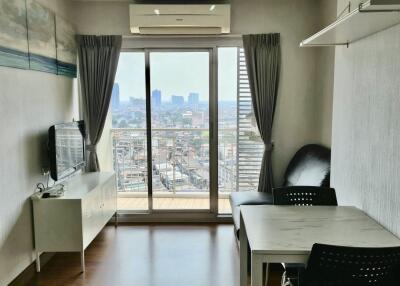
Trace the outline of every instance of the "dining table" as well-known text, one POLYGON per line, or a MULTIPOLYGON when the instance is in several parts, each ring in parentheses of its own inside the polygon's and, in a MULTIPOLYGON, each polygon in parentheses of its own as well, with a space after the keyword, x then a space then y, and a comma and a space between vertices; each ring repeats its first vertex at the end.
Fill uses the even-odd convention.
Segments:
POLYGON ((241 206, 240 223, 240 286, 254 286, 263 286, 263 277, 268 280, 268 263, 297 263, 306 264, 312 248, 313 244, 317 243, 355 247, 387 247, 400 246, 400 239, 363 211, 353 206, 287 206, 264 205, 241 206), (251 270, 248 274, 248 259, 251 259, 251 270), (263 276, 263 269, 267 270, 263 276))

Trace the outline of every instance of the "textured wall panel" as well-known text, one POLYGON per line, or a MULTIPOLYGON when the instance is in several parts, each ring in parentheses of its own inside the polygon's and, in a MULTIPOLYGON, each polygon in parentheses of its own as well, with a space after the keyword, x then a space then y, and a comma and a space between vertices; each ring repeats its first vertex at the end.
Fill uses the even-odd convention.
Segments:
POLYGON ((339 203, 343 205, 354 205, 362 209, 394 233, 400 236, 400 25, 391 28, 352 44, 349 48, 339 47, 336 50, 333 127, 332 149, 332 184, 337 190, 339 203))

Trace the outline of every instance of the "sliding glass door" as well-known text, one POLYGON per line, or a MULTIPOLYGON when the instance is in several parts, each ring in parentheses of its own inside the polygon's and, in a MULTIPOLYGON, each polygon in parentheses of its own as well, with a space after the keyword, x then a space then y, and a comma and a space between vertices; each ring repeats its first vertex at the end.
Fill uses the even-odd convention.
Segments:
POLYGON ((111 102, 114 169, 117 175, 117 184, 119 195, 118 207, 120 211, 154 213, 176 212, 181 213, 208 213, 214 215, 230 214, 229 193, 236 191, 251 191, 257 189, 259 171, 264 147, 260 139, 253 112, 243 50, 238 47, 213 47, 202 49, 147 49, 126 51, 121 53, 111 102))
POLYGON ((209 108, 210 84, 210 52, 206 50, 149 51, 150 82, 151 100, 151 127, 152 199, 153 210, 210 210, 210 148, 209 123, 210 119, 209 108))
POLYGON ((124 211, 149 211, 148 190, 148 174, 147 137, 146 120, 147 116, 146 105, 145 51, 136 51, 134 52, 125 52, 121 53, 112 94, 111 105, 110 107, 112 116, 112 138, 113 160, 114 170, 116 174, 118 195, 118 209, 124 211))

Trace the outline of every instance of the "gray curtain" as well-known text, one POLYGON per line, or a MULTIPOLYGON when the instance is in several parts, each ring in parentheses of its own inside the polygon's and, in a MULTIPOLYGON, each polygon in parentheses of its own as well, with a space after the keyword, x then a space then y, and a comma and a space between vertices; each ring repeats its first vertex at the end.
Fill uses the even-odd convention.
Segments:
POLYGON ((96 151, 96 146, 101 138, 110 102, 122 41, 122 36, 103 36, 77 35, 78 49, 79 75, 81 89, 83 118, 85 122, 87 138, 86 152, 87 156, 86 171, 91 172, 95 172, 100 171, 100 168, 96 151))
POLYGON ((255 116, 258 128, 265 147, 260 173, 258 191, 263 192, 272 193, 273 183, 273 176, 271 158, 273 146, 271 140, 273 123, 278 91, 281 55, 280 46, 280 34, 260 34, 256 35, 243 35, 243 42, 247 68, 253 106, 255 116))

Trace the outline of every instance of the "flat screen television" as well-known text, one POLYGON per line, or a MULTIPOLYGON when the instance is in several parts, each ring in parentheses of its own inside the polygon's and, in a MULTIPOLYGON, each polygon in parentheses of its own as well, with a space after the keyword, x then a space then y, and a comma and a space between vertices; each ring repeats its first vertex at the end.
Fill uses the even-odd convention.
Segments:
POLYGON ((85 165, 85 130, 83 121, 76 121, 74 122, 54 125, 49 128, 49 139, 48 143, 50 167, 50 174, 53 180, 58 181, 71 175, 85 165))

